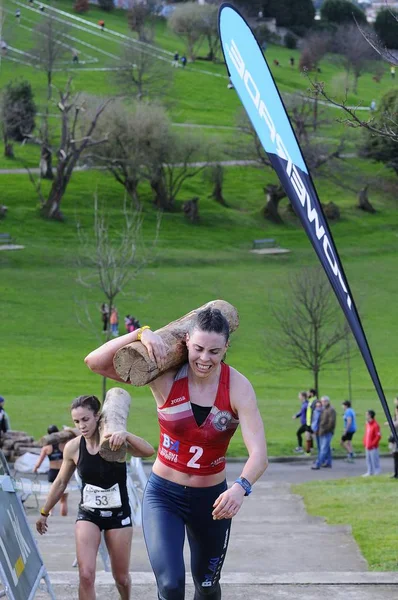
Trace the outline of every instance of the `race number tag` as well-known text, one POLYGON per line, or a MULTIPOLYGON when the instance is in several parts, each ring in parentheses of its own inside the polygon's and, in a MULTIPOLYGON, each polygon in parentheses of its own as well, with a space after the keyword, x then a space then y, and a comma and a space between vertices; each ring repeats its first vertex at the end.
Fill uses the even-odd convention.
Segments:
POLYGON ((118 482, 108 489, 104 489, 100 487, 86 484, 83 491, 83 501, 82 506, 83 508, 98 509, 107 509, 118 508, 122 506, 119 486, 118 482))

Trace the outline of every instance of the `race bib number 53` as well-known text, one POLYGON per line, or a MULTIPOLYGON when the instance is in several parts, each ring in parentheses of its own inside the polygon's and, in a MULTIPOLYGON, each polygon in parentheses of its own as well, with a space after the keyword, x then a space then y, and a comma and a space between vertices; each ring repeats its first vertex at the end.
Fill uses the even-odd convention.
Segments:
POLYGON ((82 507, 84 508, 99 509, 107 509, 118 508, 122 506, 119 485, 117 483, 108 489, 104 489, 98 486, 94 486, 89 484, 86 484, 83 491, 83 500, 82 507))

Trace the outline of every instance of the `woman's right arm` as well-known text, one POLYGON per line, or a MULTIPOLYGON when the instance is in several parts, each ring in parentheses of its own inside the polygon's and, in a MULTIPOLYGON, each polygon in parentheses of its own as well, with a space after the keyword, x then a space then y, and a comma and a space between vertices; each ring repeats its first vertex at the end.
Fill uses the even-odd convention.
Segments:
POLYGON ((39 457, 33 469, 33 473, 36 473, 39 468, 46 457, 47 456, 51 453, 49 451, 48 453, 49 446, 44 446, 41 450, 40 456, 39 457))
POLYGON ((47 519, 51 510, 61 498, 75 469, 74 455, 76 451, 76 438, 67 443, 64 449, 63 456, 63 461, 59 472, 51 487, 47 498, 42 508, 40 517, 36 523, 36 529, 40 534, 44 534, 48 529, 47 519))
MULTIPOLYGON (((109 341, 90 353, 85 359, 85 362, 92 371, 120 382, 124 382, 115 371, 113 363, 114 356, 119 349, 137 340, 139 329, 129 333, 109 341)), ((157 363, 159 369, 161 369, 165 360, 167 348, 161 337, 149 329, 146 329, 142 332, 141 341, 146 348, 151 359, 157 363)))

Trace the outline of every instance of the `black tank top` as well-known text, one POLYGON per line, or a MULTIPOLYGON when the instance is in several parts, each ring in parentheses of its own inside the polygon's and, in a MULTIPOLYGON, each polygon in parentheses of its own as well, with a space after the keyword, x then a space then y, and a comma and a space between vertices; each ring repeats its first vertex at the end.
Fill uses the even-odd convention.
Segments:
POLYGON ((63 453, 59 448, 58 444, 52 444, 52 451, 50 455, 48 455, 49 460, 51 461, 62 460, 63 458, 63 453))
POLYGON ((79 455, 77 466, 78 473, 82 481, 81 502, 83 497, 83 492, 85 484, 89 484, 100 487, 107 490, 117 483, 119 484, 122 505, 125 506, 129 504, 126 480, 127 474, 126 462, 121 463, 117 462, 110 462, 103 459, 99 453, 92 455, 87 450, 85 438, 82 436, 80 440, 79 455))

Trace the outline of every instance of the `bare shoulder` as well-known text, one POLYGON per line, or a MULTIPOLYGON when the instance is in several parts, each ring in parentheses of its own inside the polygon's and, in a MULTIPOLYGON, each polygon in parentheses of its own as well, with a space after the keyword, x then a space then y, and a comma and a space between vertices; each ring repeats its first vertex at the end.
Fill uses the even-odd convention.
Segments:
POLYGON ((230 396, 232 405, 238 412, 240 407, 251 404, 256 404, 256 396, 252 385, 248 379, 241 373, 232 367, 230 367, 230 396))
POLYGON ((79 435, 66 443, 63 452, 63 456, 64 460, 71 460, 76 463, 78 458, 79 447, 80 445, 81 435, 79 435))
POLYGON ((177 370, 173 368, 157 378, 149 384, 149 386, 156 400, 159 405, 163 404, 166 401, 172 387, 177 370))

